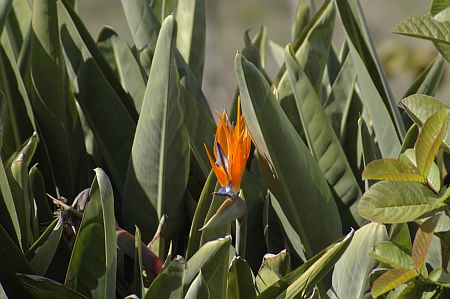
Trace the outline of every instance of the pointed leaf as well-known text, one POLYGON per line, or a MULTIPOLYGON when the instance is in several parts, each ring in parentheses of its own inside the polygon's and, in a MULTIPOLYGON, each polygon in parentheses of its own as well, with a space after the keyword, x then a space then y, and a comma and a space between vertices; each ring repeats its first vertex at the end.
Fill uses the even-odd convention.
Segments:
POLYGON ((373 258, 382 263, 392 268, 405 268, 410 269, 414 268, 414 264, 411 256, 404 252, 403 250, 393 243, 389 241, 385 241, 377 244, 369 254, 373 258))
POLYGON ((321 172, 320 168, 311 156, 305 145, 285 115, 271 92, 267 82, 264 77, 254 65, 250 63, 238 53, 235 60, 235 68, 241 96, 243 114, 255 145, 266 164, 262 170, 264 179, 269 183, 269 187, 277 198, 287 218, 300 237, 305 248, 305 254, 308 259, 339 237, 341 227, 337 209, 326 181, 321 172), (318 214, 312 211, 320 212, 320 216, 327 218, 327 223, 316 221, 318 214), (308 197, 298 196, 302 194, 308 194, 308 197), (307 174, 303 169, 309 169, 307 174), (269 116, 271 121, 267 122, 269 116))
POLYGON ((322 105, 307 77, 296 60, 293 54, 292 49, 288 47, 285 51, 285 59, 289 78, 293 88, 297 107, 310 151, 318 162, 320 168, 339 200, 346 206, 353 204, 360 196, 361 192, 358 184, 349 165, 341 145, 332 128, 322 107, 322 105))
POLYGON ((115 296, 116 282, 116 269, 117 241, 115 229, 114 206, 114 200, 112 187, 108 177, 101 168, 95 169, 96 175, 90 191, 90 200, 85 209, 80 227, 73 249, 66 276, 65 285, 69 283, 76 286, 76 291, 81 293, 86 296, 94 298, 112 298, 115 296))
POLYGON ((216 212, 200 230, 205 230, 205 229, 221 227, 230 224, 232 221, 243 217, 246 212, 246 205, 243 199, 238 196, 235 198, 227 198, 222 204, 216 212))
POLYGON ((373 185, 362 197, 358 206, 358 210, 361 216, 372 221, 386 223, 396 223, 409 222, 424 217, 429 213, 444 208, 445 204, 440 201, 438 196, 427 187, 417 182, 404 182, 382 181, 373 185))
POLYGON ((447 130, 447 122, 449 111, 448 109, 443 109, 438 111, 428 118, 425 122, 420 133, 415 146, 417 168, 421 174, 425 177, 427 177, 432 163, 438 151, 447 130))
POLYGON ((415 264, 417 270, 420 271, 423 265, 428 254, 434 232, 435 229, 440 217, 439 215, 435 215, 435 216, 429 219, 422 224, 417 232, 413 243, 412 254, 412 258, 415 264))
POLYGON ((200 271, 199 273, 190 286, 185 296, 185 299, 209 299, 210 297, 210 293, 206 282, 201 273, 200 271))
POLYGON ((182 201, 188 177, 189 163, 189 146, 187 132, 183 122, 183 117, 179 100, 178 74, 176 69, 174 57, 176 34, 176 24, 173 16, 168 16, 162 26, 156 47, 155 54, 134 139, 124 190, 124 196, 122 204, 124 221, 128 227, 136 225, 142 229, 143 239, 148 241, 156 230, 160 218, 166 213, 171 220, 171 224, 166 231, 167 240, 175 240, 181 226, 185 211, 182 205, 182 201))
POLYGON ((383 274, 374 281, 372 288, 372 296, 375 298, 382 295, 387 292, 408 281, 416 277, 419 274, 413 269, 391 269, 383 274))
POLYGON ((290 267, 290 255, 284 250, 279 253, 275 255, 271 254, 266 254, 263 259, 263 261, 256 277, 255 278, 255 286, 258 293, 259 294, 286 275, 288 274, 290 267))

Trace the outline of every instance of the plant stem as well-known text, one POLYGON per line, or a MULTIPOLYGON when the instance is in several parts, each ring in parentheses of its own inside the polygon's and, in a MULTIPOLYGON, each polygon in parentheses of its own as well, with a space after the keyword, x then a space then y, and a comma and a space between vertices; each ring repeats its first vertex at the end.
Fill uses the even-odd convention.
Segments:
POLYGON ((245 211, 242 217, 237 219, 236 220, 236 254, 241 257, 245 258, 246 241, 247 231, 247 210, 245 200, 237 196, 236 200, 240 200, 244 201, 245 205, 245 211))

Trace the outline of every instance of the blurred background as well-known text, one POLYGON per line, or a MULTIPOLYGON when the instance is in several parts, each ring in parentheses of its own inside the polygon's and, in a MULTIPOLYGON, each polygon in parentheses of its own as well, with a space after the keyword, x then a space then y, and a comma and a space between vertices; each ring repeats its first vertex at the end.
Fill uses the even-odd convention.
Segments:
MULTIPOLYGON (((248 29, 252 37, 262 25, 267 26, 267 39, 284 46, 290 39, 293 21, 297 4, 297 0, 231 0, 223 1, 205 0, 206 4, 207 26, 207 42, 203 87, 204 92, 210 103, 213 110, 222 111, 230 106, 236 86, 233 67, 235 52, 243 47, 243 34, 248 29)), ((409 16, 426 14, 431 5, 431 0, 360 0, 370 32, 375 43, 380 57, 390 80, 394 94, 398 100, 424 67, 433 60, 437 53, 430 42, 397 35, 392 33, 393 28, 403 19, 409 16)), ((103 25, 108 25, 113 27, 123 39, 131 42, 131 36, 122 9, 121 0, 77 0, 80 14, 95 39, 103 25)), ((271 55, 270 48, 267 48, 267 62, 269 75, 275 76, 277 69, 271 55)), ((335 48, 340 49, 343 39, 343 29, 337 25, 335 33, 335 48)), ((447 84, 447 89, 438 91, 437 97, 450 103, 446 96, 450 91, 450 85, 447 84)), ((322 1, 316 1, 317 9, 322 1)), ((338 14, 335 22, 340 22, 338 14)))

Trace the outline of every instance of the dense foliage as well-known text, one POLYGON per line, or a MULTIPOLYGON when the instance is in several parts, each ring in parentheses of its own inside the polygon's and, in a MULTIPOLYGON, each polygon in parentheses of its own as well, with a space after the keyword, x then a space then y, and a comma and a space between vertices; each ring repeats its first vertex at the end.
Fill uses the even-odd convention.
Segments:
POLYGON ((121 0, 134 44, 128 45, 111 27, 104 27, 94 41, 77 13, 74 0, 0 0, 0 192, 0 298, 350 298, 449 298, 450 220, 448 178, 450 143, 449 107, 434 97, 443 77, 445 64, 450 60, 450 0, 434 0, 428 14, 407 18, 394 29, 396 33, 432 41, 440 54, 418 77, 398 104, 376 53, 358 0, 325 0, 317 11, 311 0, 299 0, 290 43, 283 47, 268 39, 265 26, 252 38, 244 33, 244 48, 235 55, 236 91, 230 113, 218 114, 217 122, 201 89, 205 54, 205 0, 121 0), (337 16, 341 21, 346 39, 337 49, 332 42, 337 16), (269 49, 280 71, 272 79, 265 70, 269 49))

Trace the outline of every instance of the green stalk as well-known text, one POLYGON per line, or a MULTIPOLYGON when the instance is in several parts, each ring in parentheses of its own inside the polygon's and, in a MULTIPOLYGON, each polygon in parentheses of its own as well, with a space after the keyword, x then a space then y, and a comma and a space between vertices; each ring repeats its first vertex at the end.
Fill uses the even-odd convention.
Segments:
MULTIPOLYGON (((246 203, 245 205, 245 210, 243 216, 240 218, 236 219, 236 252, 237 256, 239 256, 243 258, 245 258, 246 241, 247 231, 247 210, 246 203)), ((238 196, 237 196, 236 200, 241 200, 245 202, 246 201, 242 198, 238 196)))

